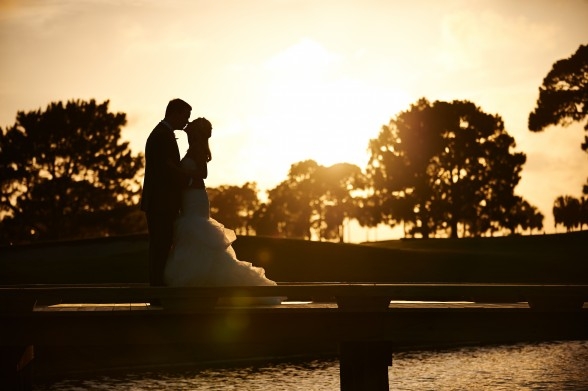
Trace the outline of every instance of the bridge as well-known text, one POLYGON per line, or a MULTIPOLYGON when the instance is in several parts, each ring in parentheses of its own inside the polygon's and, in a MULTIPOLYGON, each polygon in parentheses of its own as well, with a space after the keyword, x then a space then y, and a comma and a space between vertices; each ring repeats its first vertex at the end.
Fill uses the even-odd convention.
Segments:
POLYGON ((340 362, 340 386, 343 391, 366 390, 389 390, 388 368, 392 363, 394 351, 409 347, 430 347, 588 338, 588 284, 436 283, 284 283, 277 286, 251 287, 150 287, 144 284, 42 285, 16 285, 0 287, 0 331, 4 387, 27 389, 36 375, 58 372, 110 369, 121 367, 152 367, 206 362, 327 353, 336 354, 340 362), (285 296, 290 300, 278 306, 247 305, 250 297, 285 296), (162 306, 145 305, 159 299, 162 306))

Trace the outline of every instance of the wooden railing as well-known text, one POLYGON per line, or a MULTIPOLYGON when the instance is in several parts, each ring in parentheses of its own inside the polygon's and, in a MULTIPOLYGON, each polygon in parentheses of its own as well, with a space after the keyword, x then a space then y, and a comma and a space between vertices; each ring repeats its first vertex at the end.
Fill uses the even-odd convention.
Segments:
POLYGON ((588 285, 542 284, 448 284, 431 283, 401 284, 332 283, 290 284, 271 286, 182 287, 152 287, 140 284, 130 285, 36 285, 0 287, 0 312, 31 311, 36 304, 83 303, 147 303, 157 299, 170 304, 182 300, 186 305, 186 310, 196 310, 206 307, 213 307, 218 298, 251 297, 286 297, 294 300, 333 299, 341 309, 388 309, 390 301, 461 301, 507 303, 528 302, 531 308, 547 308, 569 310, 582 308, 583 303, 588 301, 588 285))
MULTIPOLYGON (((250 348, 273 349, 284 343, 287 348, 311 349, 320 344, 338 347, 341 375, 341 390, 388 390, 388 366, 392 364, 392 350, 403 344, 448 344, 476 341, 487 343, 514 341, 588 337, 588 310, 583 308, 588 299, 588 285, 544 284, 403 284, 291 283, 274 286, 222 287, 151 287, 144 285, 36 285, 0 287, 0 353, 9 360, 1 363, 15 368, 33 356, 33 351, 87 350, 86 355, 98 346, 100 354, 111 354, 120 360, 121 348, 150 349, 146 355, 127 357, 130 363, 151 356, 158 356, 168 346, 182 346, 192 352, 218 350, 223 353, 231 346, 236 346, 236 354, 251 354, 250 348), (312 300, 333 301, 329 306, 315 308, 300 306, 237 307, 217 306, 221 298, 272 297, 276 296, 296 300, 312 300), (77 312, 66 306, 57 310, 47 310, 47 304, 149 303, 155 300, 161 301, 162 305, 149 310, 77 312), (501 303, 517 303, 501 307, 480 305, 476 308, 395 308, 397 301, 501 303), (530 308, 520 303, 529 303, 530 308)), ((3 368, 4 379, 17 379, 24 372, 3 368)), ((111 356, 101 358, 110 364, 111 356)), ((3 385, 14 387, 15 382, 3 385)))

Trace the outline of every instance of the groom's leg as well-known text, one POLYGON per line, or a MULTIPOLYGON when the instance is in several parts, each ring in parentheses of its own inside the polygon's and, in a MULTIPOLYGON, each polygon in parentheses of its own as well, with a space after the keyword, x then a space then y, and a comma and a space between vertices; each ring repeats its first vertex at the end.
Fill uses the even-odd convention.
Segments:
POLYGON ((173 231, 173 219, 166 216, 162 216, 151 214, 146 217, 147 219, 149 234, 149 281, 151 286, 164 286, 164 271, 167 258, 172 245, 173 231))

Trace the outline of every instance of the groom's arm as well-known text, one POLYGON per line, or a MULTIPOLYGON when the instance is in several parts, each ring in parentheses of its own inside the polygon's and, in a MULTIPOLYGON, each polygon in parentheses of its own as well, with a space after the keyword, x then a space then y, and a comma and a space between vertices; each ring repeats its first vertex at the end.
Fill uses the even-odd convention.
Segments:
POLYGON ((188 177, 180 167, 179 155, 176 151, 175 139, 169 136, 166 132, 155 130, 148 139, 145 153, 147 164, 152 175, 160 185, 171 184, 185 185, 188 181, 188 177))
POLYGON ((183 187, 189 185, 190 179, 196 175, 190 170, 188 170, 175 162, 173 159, 169 159, 167 162, 168 169, 172 174, 178 181, 183 187))
POLYGON ((182 182, 182 186, 192 186, 194 183, 197 187, 201 187, 203 183, 203 180, 207 178, 208 171, 206 162, 202 161, 200 162, 196 162, 192 159, 188 159, 185 163, 185 165, 175 165, 171 160, 169 164, 173 170, 177 170, 184 179, 182 182))

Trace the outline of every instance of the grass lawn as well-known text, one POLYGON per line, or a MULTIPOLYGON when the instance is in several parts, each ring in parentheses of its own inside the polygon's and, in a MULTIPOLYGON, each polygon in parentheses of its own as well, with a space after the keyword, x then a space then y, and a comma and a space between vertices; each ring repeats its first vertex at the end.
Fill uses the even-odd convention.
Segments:
MULTIPOLYGON (((525 282, 588 283, 588 230, 564 234, 452 239, 407 239, 354 244, 346 244, 248 236, 240 236, 234 244, 239 259, 264 267, 268 277, 279 282, 525 282)), ((0 284, 79 283, 147 283, 147 255, 148 243, 146 234, 130 236, 16 246, 0 248, 0 284)))

